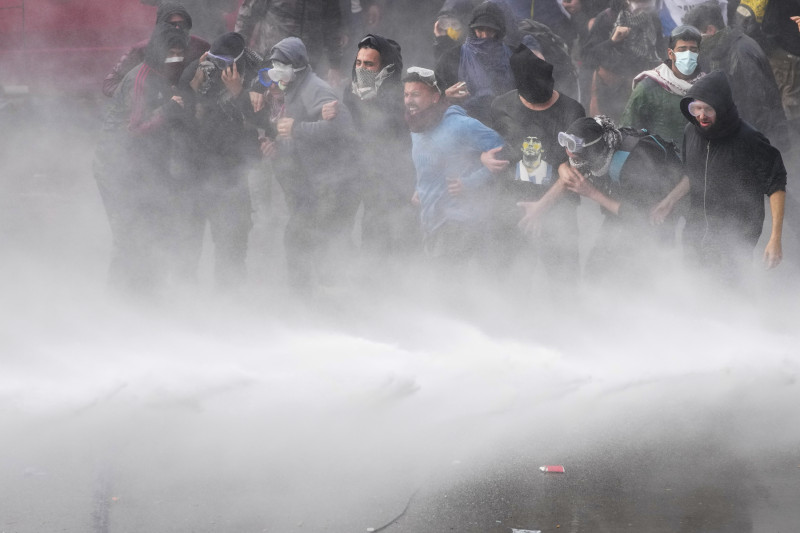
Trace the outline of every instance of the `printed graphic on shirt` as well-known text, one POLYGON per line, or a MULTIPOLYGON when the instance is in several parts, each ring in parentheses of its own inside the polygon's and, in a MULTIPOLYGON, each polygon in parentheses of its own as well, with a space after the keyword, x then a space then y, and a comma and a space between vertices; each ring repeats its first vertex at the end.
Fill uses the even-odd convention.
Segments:
POLYGON ((543 160, 543 150, 541 141, 536 137, 527 137, 523 143, 521 149, 523 155, 521 161, 517 164, 516 180, 529 182, 539 184, 550 184, 552 181, 552 166, 543 160))

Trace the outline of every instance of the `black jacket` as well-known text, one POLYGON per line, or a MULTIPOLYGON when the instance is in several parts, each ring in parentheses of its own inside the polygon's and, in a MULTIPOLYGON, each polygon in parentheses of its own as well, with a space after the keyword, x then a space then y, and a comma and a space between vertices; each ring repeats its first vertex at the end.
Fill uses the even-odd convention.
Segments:
POLYGON ((704 72, 723 70, 729 78, 733 99, 743 119, 751 124, 770 139, 771 143, 785 153, 790 147, 789 136, 780 93, 770 64, 759 44, 736 28, 726 28, 702 40, 698 62, 704 72))
POLYGON ((680 104, 681 110, 689 122, 685 130, 683 152, 685 171, 690 180, 691 209, 686 228, 688 243, 701 247, 707 238, 714 240, 734 238, 754 247, 761 233, 765 214, 764 196, 786 189, 786 172, 780 152, 772 146, 766 137, 740 118, 725 73, 716 70, 697 81, 680 104), (711 105, 716 111, 716 122, 706 131, 688 111, 688 105, 695 99, 711 105))
MULTIPOLYGON (((353 93, 350 87, 345 88, 343 102, 351 114, 356 136, 359 142, 359 163, 364 166, 362 173, 372 175, 385 173, 392 178, 385 180, 386 184, 393 187, 405 198, 410 198, 413 193, 415 175, 411 158, 411 139, 404 115, 405 111, 403 97, 404 86, 401 80, 403 65, 400 46, 394 41, 373 35, 378 44, 382 68, 393 64, 392 74, 379 86, 375 99, 363 100, 353 93), (391 172, 386 173, 387 164, 392 166, 391 172)), ((352 78, 355 81, 355 63, 352 78)))

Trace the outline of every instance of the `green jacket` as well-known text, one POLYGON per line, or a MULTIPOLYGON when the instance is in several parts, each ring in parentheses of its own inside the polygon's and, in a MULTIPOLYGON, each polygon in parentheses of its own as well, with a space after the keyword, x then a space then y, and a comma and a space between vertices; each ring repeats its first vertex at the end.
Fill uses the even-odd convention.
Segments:
POLYGON ((679 103, 683 97, 667 91, 651 78, 645 78, 636 85, 628 101, 620 120, 620 126, 627 126, 637 129, 645 129, 675 143, 678 147, 682 146, 683 132, 687 122, 680 110, 679 103))

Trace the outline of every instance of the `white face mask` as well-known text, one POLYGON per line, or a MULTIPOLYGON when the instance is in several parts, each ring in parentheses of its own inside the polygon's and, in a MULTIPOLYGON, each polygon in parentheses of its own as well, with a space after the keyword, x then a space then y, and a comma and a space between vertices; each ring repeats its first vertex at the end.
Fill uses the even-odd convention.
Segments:
POLYGON ((687 76, 692 74, 696 70, 698 54, 688 50, 674 53, 675 57, 675 66, 682 74, 687 76))
POLYGON ((277 61, 273 61, 273 67, 268 72, 269 77, 275 82, 282 83, 285 85, 294 80, 295 76, 295 72, 291 64, 287 65, 277 61))
POLYGON ((164 62, 167 64, 176 63, 180 63, 184 61, 184 57, 180 56, 176 57, 170 57, 166 58, 164 62))

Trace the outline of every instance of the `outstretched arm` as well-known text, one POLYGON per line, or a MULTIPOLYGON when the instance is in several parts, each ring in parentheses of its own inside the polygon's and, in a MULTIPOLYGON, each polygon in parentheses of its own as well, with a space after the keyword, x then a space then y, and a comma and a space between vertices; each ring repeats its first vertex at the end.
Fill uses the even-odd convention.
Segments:
POLYGON ((662 224, 672 211, 679 200, 683 198, 690 190, 690 184, 688 176, 683 176, 676 186, 671 190, 663 200, 652 209, 650 213, 650 223, 658 225, 662 224))
POLYGON ((555 182, 539 200, 535 201, 518 202, 517 206, 523 208, 525 212, 522 218, 518 223, 518 226, 523 232, 536 235, 540 232, 542 218, 553 205, 564 193, 567 189, 565 178, 574 174, 579 174, 568 162, 564 162, 558 167, 559 178, 555 182))
POLYGON ((781 245, 785 200, 785 191, 781 190, 775 192, 769 196, 769 200, 772 217, 772 228, 771 235, 764 252, 764 261, 766 268, 770 269, 779 265, 782 259, 782 243, 781 245))

